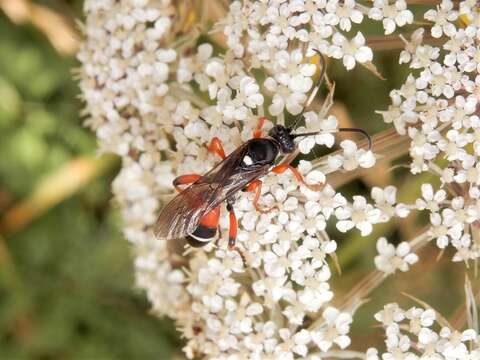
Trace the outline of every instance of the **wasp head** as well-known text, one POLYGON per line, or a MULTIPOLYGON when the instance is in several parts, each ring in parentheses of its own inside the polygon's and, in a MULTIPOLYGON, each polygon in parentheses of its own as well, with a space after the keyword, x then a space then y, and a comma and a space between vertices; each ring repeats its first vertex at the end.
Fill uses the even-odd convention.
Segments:
POLYGON ((295 149, 294 137, 291 134, 291 129, 285 127, 281 125, 276 125, 270 130, 269 135, 278 143, 282 153, 292 153, 295 149))

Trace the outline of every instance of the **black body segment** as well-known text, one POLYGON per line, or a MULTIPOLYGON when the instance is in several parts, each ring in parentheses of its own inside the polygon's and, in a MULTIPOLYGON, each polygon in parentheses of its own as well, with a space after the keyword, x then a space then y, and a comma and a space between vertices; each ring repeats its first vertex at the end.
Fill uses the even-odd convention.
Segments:
POLYGON ((292 153, 295 149, 294 136, 292 136, 290 128, 286 128, 281 125, 277 125, 271 129, 269 133, 270 137, 276 141, 278 146, 282 153, 292 153))

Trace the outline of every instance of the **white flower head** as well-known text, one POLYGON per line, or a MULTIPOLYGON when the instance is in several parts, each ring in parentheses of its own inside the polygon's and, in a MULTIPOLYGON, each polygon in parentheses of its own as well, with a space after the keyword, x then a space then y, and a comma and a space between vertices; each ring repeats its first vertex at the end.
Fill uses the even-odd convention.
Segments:
POLYGON ((345 232, 355 227, 360 230, 362 236, 368 236, 372 231, 372 224, 377 224, 380 220, 381 211, 375 208, 370 204, 367 203, 365 198, 361 196, 353 196, 354 201, 352 205, 348 205, 344 207, 340 207, 335 210, 335 215, 339 220, 336 225, 337 229, 342 232, 345 232))
POLYGON ((347 335, 352 321, 352 317, 349 313, 341 312, 337 309, 333 307, 328 307, 323 313, 322 315, 325 321, 326 329, 320 329, 317 331, 312 332, 312 339, 322 351, 327 351, 332 347, 335 342, 342 350, 350 344, 351 340, 347 335))
POLYGON ((343 59, 343 63, 347 70, 352 70, 355 66, 356 62, 363 63, 370 62, 373 58, 373 54, 371 49, 367 46, 365 46, 365 39, 362 33, 358 32, 353 39, 349 40, 344 36, 339 33, 335 33, 332 38, 332 44, 328 51, 329 55, 337 59, 343 59))
POLYGON ((388 221, 391 217, 396 216, 403 218, 407 216, 410 211, 407 205, 399 203, 398 205, 396 202, 396 195, 397 189, 393 186, 387 186, 386 188, 382 189, 378 187, 373 187, 371 192, 371 196, 375 203, 376 207, 382 211, 381 219, 382 223, 388 221))
POLYGON ((358 149, 356 143, 350 140, 343 140, 340 145, 344 152, 340 155, 335 155, 329 156, 328 161, 329 166, 334 170, 342 168, 348 171, 351 171, 359 167, 365 168, 369 168, 375 165, 375 156, 371 150, 358 149))
POLYGON ((437 6, 437 10, 432 9, 427 11, 425 14, 424 18, 431 21, 435 23, 431 30, 432 36, 436 38, 440 37, 444 34, 450 36, 454 35, 456 30, 455 26, 453 23, 458 17, 458 12, 453 9, 453 2, 449 0, 443 0, 441 4, 437 6))
POLYGON ((297 133, 310 132, 320 132, 316 135, 306 136, 301 139, 298 145, 300 151, 305 154, 310 152, 316 144, 326 146, 330 148, 334 145, 335 139, 333 134, 337 131, 338 127, 337 119, 333 115, 329 115, 326 119, 320 119, 317 113, 309 111, 304 114, 305 122, 305 127, 301 127, 296 130, 297 133))
POLYGON ((411 24, 413 21, 413 13, 407 9, 407 3, 403 0, 397 0, 391 4, 385 0, 375 0, 373 6, 369 12, 369 18, 376 20, 382 20, 383 26, 385 30, 385 34, 390 34, 394 32, 397 26, 401 27, 407 24, 411 24))
POLYGON ((392 274, 399 270, 403 272, 408 271, 410 266, 414 264, 418 261, 418 256, 411 252, 410 245, 406 242, 402 242, 396 247, 388 242, 386 238, 382 237, 377 240, 377 250, 379 254, 375 258, 375 264, 377 269, 387 274, 392 274))
POLYGON ((341 3, 337 0, 328 0, 326 5, 326 9, 327 13, 325 16, 325 20, 327 24, 334 26, 338 24, 341 30, 350 31, 352 22, 357 24, 361 23, 363 19, 363 15, 361 11, 356 8, 356 4, 355 0, 347 0, 341 3))
POLYGON ((422 210, 427 209, 433 212, 435 212, 439 210, 442 203, 446 198, 446 194, 445 190, 441 189, 436 192, 434 192, 431 184, 427 183, 422 185, 421 189, 422 195, 422 199, 417 199, 416 204, 417 209, 422 210))

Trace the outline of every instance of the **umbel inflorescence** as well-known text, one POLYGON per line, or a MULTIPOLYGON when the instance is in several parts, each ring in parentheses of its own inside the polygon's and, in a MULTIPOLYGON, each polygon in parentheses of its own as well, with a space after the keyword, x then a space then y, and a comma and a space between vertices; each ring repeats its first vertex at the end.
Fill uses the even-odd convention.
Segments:
MULTIPOLYGON (((173 178, 184 173, 205 173, 219 160, 204 147, 214 137, 221 139, 228 154, 250 137, 261 115, 281 124, 302 113, 302 131, 323 131, 318 136, 303 138, 297 146, 306 155, 317 145, 332 148, 339 121, 330 113, 333 85, 320 111, 304 110, 317 78, 316 51, 342 62, 347 72, 360 64, 376 73, 372 51, 358 26, 364 22, 380 22, 385 34, 397 33, 401 27, 414 23, 414 15, 404 0, 390 1, 318 0, 234 1, 211 28, 201 7, 217 3, 159 0, 85 0, 85 40, 78 56, 82 64, 80 83, 88 115, 87 124, 96 132, 101 152, 112 152, 122 157, 122 169, 112 185, 124 219, 124 234, 133 246, 137 285, 145 290, 156 314, 173 318, 187 341, 184 351, 188 357, 276 359, 304 358, 308 355, 313 359, 354 356, 370 359, 472 359, 479 359, 477 328, 459 332, 444 324, 437 330, 433 328, 436 318, 429 311, 414 308, 405 312, 392 303, 375 316, 386 328, 386 353, 370 348, 366 354, 342 351, 350 345, 349 331, 353 315, 362 299, 354 299, 342 308, 334 306, 334 295, 328 283, 332 273, 325 259, 334 255, 338 244, 325 232, 328 220, 341 232, 357 231, 360 236, 370 235, 373 226, 416 211, 427 213, 431 224, 417 239, 394 246, 383 237, 377 242, 378 256, 373 259, 382 279, 398 270, 406 271, 419 260, 413 250, 433 239, 441 250, 451 245, 455 250, 453 261, 471 262, 480 256, 478 233, 480 214, 480 120, 478 116, 480 92, 480 20, 475 1, 443 2, 415 15, 419 24, 411 35, 400 36, 406 46, 398 59, 412 70, 402 87, 391 92, 392 105, 378 111, 397 132, 410 138, 411 173, 432 172, 439 181, 421 185, 421 197, 409 204, 398 203, 396 187, 372 188, 371 201, 359 194, 348 199, 328 184, 318 193, 299 185, 289 173, 264 177, 261 207, 277 207, 265 215, 253 209, 250 193, 240 195, 234 205, 239 222, 238 245, 246 253, 247 268, 237 253, 228 251, 224 240, 200 250, 187 249, 178 263, 172 259, 168 244, 155 238, 152 230, 160 207, 171 197, 173 178), (408 329, 400 324, 410 321, 408 329)), ((374 153, 346 139, 336 153, 314 162, 300 160, 298 168, 309 184, 324 183, 328 174, 372 167, 376 161, 374 153)), ((227 230, 228 220, 222 217, 221 230, 227 230)))

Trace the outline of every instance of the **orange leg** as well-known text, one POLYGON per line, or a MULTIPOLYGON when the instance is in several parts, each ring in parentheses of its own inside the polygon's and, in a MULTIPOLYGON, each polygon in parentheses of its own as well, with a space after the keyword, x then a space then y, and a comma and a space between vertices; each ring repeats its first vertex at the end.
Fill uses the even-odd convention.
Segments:
POLYGON ((266 119, 266 117, 260 117, 256 129, 255 129, 253 134, 253 138, 260 138, 262 135, 262 127, 264 126, 266 119))
POLYGON ((178 177, 173 180, 173 184, 177 191, 177 192, 181 192, 183 190, 178 186, 180 185, 184 185, 193 183, 199 180, 203 176, 196 174, 189 174, 185 175, 182 175, 178 177))
POLYGON ((219 138, 218 137, 214 137, 211 141, 209 145, 207 147, 208 150, 215 153, 224 160, 226 156, 223 148, 223 146, 219 138))
POLYGON ((232 206, 230 203, 227 203, 227 209, 229 213, 229 234, 228 247, 229 249, 237 252, 241 258, 243 262, 244 266, 246 266, 246 259, 244 255, 240 249, 236 246, 236 242, 237 232, 238 228, 237 219, 232 206))
POLYGON ((284 172, 288 169, 291 171, 297 180, 299 182, 308 188, 313 191, 320 191, 324 188, 324 184, 317 184, 313 185, 307 184, 300 173, 292 166, 288 164, 281 164, 274 167, 273 167, 271 171, 277 174, 280 174, 284 172))
POLYGON ((258 204, 259 198, 260 200, 262 183, 260 180, 255 180, 253 181, 247 185, 246 190, 250 192, 255 191, 255 195, 253 200, 253 204, 256 210, 261 213, 267 213, 271 211, 278 206, 274 206, 272 207, 267 209, 263 209, 259 208, 258 204))

